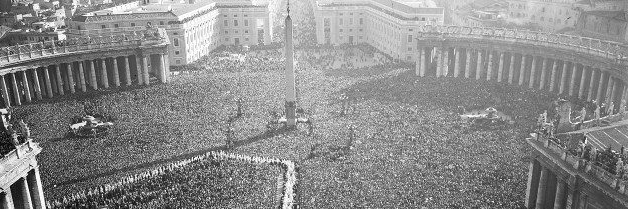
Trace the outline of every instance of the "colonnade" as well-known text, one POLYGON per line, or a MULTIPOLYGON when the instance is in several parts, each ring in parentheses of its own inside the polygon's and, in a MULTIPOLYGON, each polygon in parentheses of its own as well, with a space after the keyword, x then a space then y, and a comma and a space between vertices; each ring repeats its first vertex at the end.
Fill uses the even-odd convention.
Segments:
POLYGON ((39 172, 39 168, 36 167, 27 172, 25 176, 21 177, 8 188, 2 191, 0 195, 1 208, 6 209, 22 208, 27 209, 42 209, 46 207, 44 197, 43 189, 39 172))
POLYGON ((416 61, 416 75, 423 77, 429 74, 437 77, 450 76, 490 80, 528 87, 576 97, 590 101, 595 100, 598 104, 614 102, 618 105, 620 100, 627 100, 627 85, 620 79, 610 74, 610 69, 600 69, 581 63, 544 57, 530 54, 482 49, 436 46, 438 47, 419 47, 419 57, 416 61))
POLYGON ((153 74, 160 82, 164 83, 168 82, 169 76, 169 66, 167 54, 147 54, 143 55, 115 56, 68 62, 0 74, 0 87, 2 100, 5 107, 20 105, 25 102, 28 103, 34 100, 40 100, 77 92, 86 92, 90 90, 106 89, 111 87, 130 86, 134 84, 141 85, 150 85, 150 74, 153 74))
POLYGON ((562 179, 564 178, 555 174, 546 167, 542 166, 538 160, 534 159, 530 162, 525 202, 526 208, 552 208, 556 209, 571 208, 575 193, 568 183, 567 179, 562 179))

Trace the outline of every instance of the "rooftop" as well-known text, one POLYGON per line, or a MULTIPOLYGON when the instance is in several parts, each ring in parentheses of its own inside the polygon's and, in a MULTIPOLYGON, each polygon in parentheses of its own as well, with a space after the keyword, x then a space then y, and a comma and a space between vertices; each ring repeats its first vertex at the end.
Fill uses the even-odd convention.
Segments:
POLYGON ((612 124, 608 126, 600 127, 596 127, 569 132, 568 134, 583 134, 588 138, 588 143, 597 148, 603 150, 610 147, 614 150, 618 150, 622 147, 628 147, 628 120, 624 120, 612 124))

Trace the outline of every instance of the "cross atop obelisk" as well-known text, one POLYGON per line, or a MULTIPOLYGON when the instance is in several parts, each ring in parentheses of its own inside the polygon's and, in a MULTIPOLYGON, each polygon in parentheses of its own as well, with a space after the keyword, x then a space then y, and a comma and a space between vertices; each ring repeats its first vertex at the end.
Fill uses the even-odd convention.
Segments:
POLYGON ((290 9, 289 6, 289 0, 288 1, 287 6, 287 10, 288 14, 285 20, 285 78, 286 84, 285 111, 286 125, 290 127, 295 126, 297 121, 296 114, 296 101, 295 78, 294 65, 293 42, 293 36, 292 23, 291 18, 289 14, 290 9))

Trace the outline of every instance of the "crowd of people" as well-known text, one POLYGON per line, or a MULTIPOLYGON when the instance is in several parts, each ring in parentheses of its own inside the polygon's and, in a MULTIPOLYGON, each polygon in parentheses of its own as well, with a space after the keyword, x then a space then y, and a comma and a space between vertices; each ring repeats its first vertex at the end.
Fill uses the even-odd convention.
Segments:
MULTIPOLYGON (((231 124, 233 130, 229 136, 237 142, 231 151, 250 155, 286 159, 305 159, 298 162, 301 168, 297 202, 310 208, 421 208, 522 208, 526 188, 528 147, 523 140, 534 129, 536 115, 549 108, 555 97, 546 92, 473 79, 416 77, 413 64, 396 61, 367 45, 315 46, 314 26, 310 1, 291 1, 291 15, 294 21, 297 44, 295 49, 298 107, 303 108, 316 127, 313 134, 302 130, 262 138, 270 111, 281 111, 284 107, 283 47, 279 43, 263 48, 253 47, 249 50, 227 49, 215 52, 193 63, 173 70, 180 73, 168 84, 106 94, 88 99, 102 105, 105 111, 117 119, 117 125, 113 127, 110 134, 99 139, 67 140, 59 133, 65 131, 70 116, 58 116, 64 112, 79 112, 81 104, 72 98, 52 104, 41 104, 18 107, 20 111, 29 111, 36 138, 46 146, 39 158, 46 196, 55 199, 78 189, 101 184, 116 178, 117 173, 202 150, 223 146, 226 138, 223 129, 228 118, 236 111, 235 101, 242 97, 246 113, 231 124), (515 124, 489 128, 461 121, 457 111, 460 106, 470 110, 492 107, 513 117, 515 124), (330 161, 311 153, 323 151, 338 144, 348 148, 342 159, 330 161)), ((237 163, 207 161, 171 172, 156 178, 131 184, 112 193, 86 202, 73 202, 69 208, 105 204, 113 208, 127 204, 155 207, 171 204, 175 206, 202 207, 211 204, 230 206, 231 201, 257 204, 264 199, 256 181, 269 176, 261 169, 237 163)), ((275 18, 275 42, 283 40, 283 17, 275 18)), ((285 5, 285 0, 273 3, 285 5)))
MULTIPOLYGON (((283 162, 273 159, 252 158, 245 156, 214 152, 200 156, 133 177, 116 184, 109 185, 61 199, 47 202, 49 208, 190 208, 212 208, 218 206, 230 208, 248 207, 252 206, 264 208, 271 208, 280 205, 275 195, 283 191, 276 191, 277 178, 283 176, 288 169, 294 171, 294 165, 288 161, 283 162), (281 167, 272 166, 276 164, 284 166, 281 167)), ((294 184, 294 180, 290 181, 294 184)), ((289 181, 281 181, 285 183, 289 181)))

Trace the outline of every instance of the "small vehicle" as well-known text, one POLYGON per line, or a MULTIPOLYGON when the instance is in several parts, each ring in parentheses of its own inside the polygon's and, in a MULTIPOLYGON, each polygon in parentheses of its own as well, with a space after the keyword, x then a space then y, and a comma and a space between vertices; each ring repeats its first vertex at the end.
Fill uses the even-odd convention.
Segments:
POLYGON ((110 122, 104 122, 100 119, 98 119, 90 115, 86 115, 81 118, 80 122, 74 123, 69 126, 70 132, 76 136, 83 137, 94 137, 101 136, 107 133, 109 127, 114 124, 110 122))

